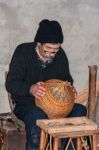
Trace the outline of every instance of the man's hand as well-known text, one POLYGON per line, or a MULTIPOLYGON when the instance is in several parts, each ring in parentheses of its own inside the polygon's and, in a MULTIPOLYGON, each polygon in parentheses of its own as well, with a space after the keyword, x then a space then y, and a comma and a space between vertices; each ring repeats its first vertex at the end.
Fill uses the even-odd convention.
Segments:
POLYGON ((37 82, 37 83, 32 85, 30 89, 30 93, 34 96, 36 96, 34 97, 40 99, 43 95, 44 97, 45 92, 45 88, 44 87, 43 88, 44 82, 37 82))

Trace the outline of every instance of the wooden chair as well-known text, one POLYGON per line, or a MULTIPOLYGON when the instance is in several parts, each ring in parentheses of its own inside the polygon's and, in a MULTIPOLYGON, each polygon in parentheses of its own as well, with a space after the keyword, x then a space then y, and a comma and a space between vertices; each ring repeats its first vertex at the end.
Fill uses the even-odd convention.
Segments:
POLYGON ((48 145, 50 149, 50 150, 55 149, 53 150, 58 150, 60 144, 62 139, 64 139, 68 138, 68 140, 67 144, 65 148, 67 150, 69 150, 70 147, 69 146, 71 145, 73 149, 74 150, 83 150, 83 147, 85 150, 89 150, 91 147, 91 150, 96 150, 96 138, 97 128, 97 124, 95 123, 91 120, 86 117, 72 117, 70 118, 52 119, 45 119, 37 120, 37 124, 41 129, 41 135, 40 146, 40 150, 48 150, 48 145), (77 140, 77 146, 75 149, 75 145, 73 141, 73 138, 76 138, 77 140), (89 144, 88 140, 89 138, 91 142, 89 144), (47 136, 48 137, 49 135, 49 140, 48 140, 47 136))
POLYGON ((97 141, 97 147, 99 147, 99 120, 98 122, 99 118, 99 110, 98 112, 99 106, 99 77, 97 77, 97 66, 95 65, 91 66, 89 66, 89 87, 83 90, 79 91, 77 96, 76 98, 76 102, 79 103, 86 105, 88 113, 88 117, 92 120, 98 124, 97 137, 96 135, 97 141))

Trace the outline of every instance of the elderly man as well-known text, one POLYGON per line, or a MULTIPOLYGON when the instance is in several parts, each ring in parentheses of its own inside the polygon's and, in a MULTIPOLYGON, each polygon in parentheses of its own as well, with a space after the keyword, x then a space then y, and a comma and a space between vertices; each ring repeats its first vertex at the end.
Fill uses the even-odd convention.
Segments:
MULTIPOLYGON (((7 91, 11 93, 11 96, 15 104, 15 107, 14 112, 17 117, 23 121, 24 121, 26 130, 26 150, 39 150, 39 142, 40 130, 36 125, 36 120, 38 119, 47 118, 47 115, 40 108, 36 107, 35 102, 35 97, 39 99, 39 98, 45 94, 45 90, 43 86, 42 86, 46 80, 51 79, 57 79, 66 80, 73 84, 73 80, 71 74, 70 75, 69 64, 68 59, 64 51, 61 46, 63 42, 63 34, 62 29, 60 25, 57 21, 50 21, 46 19, 40 22, 38 30, 34 39, 34 42, 29 43, 25 43, 18 46, 17 47, 13 55, 10 65, 9 70, 6 81, 6 87, 7 91)), ((82 116, 86 115, 86 109, 83 105, 77 104, 75 104, 73 109, 69 116, 82 116)))

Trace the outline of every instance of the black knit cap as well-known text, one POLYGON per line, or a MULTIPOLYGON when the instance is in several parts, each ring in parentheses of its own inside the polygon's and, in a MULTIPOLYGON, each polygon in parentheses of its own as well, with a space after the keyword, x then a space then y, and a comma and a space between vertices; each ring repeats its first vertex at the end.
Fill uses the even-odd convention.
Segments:
POLYGON ((63 43, 63 34, 62 29, 60 25, 57 21, 51 20, 53 21, 50 21, 46 19, 42 20, 39 24, 39 27, 37 31, 36 35, 34 39, 34 42, 38 43, 36 42, 45 43, 63 43))

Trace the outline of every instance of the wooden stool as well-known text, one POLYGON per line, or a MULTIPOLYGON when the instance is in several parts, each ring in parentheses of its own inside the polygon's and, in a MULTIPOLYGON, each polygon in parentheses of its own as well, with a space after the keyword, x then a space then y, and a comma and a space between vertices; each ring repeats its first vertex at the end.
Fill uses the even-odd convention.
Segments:
POLYGON ((77 150, 82 150, 82 146, 83 148, 84 146, 85 150, 89 150, 86 141, 87 137, 89 137, 90 141, 90 145, 92 149, 92 150, 96 150, 96 139, 97 127, 96 123, 95 123, 86 117, 73 117, 73 118, 55 119, 50 119, 52 120, 46 119, 37 120, 37 124, 41 129, 41 135, 40 146, 40 150, 46 150, 49 144, 50 150, 58 150, 59 144, 61 139, 65 138, 69 138, 68 139, 67 145, 65 149, 68 150, 68 146, 69 146, 71 142, 71 144, 74 150, 76 150, 73 144, 72 138, 77 138, 77 150), (53 137, 53 142, 54 144, 51 143, 53 137), (49 140, 48 138, 49 135, 49 140))

